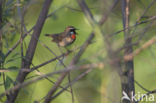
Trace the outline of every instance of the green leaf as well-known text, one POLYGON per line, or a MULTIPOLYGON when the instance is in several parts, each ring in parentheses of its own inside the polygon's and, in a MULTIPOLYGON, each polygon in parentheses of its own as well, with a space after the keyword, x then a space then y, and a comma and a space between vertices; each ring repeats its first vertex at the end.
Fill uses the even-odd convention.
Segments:
POLYGON ((17 70, 19 68, 15 66, 12 66, 7 68, 10 70, 17 70))
POLYGON ((0 51, 0 62, 4 62, 5 60, 5 54, 4 53, 0 51))
POLYGON ((8 76, 6 76, 5 87, 5 89, 9 89, 11 85, 13 82, 13 80, 8 76))
POLYGON ((18 52, 14 54, 13 53, 12 58, 19 56, 17 55, 20 55, 18 52))
POLYGON ((5 64, 6 64, 10 62, 14 61, 14 59, 10 59, 6 61, 5 64))

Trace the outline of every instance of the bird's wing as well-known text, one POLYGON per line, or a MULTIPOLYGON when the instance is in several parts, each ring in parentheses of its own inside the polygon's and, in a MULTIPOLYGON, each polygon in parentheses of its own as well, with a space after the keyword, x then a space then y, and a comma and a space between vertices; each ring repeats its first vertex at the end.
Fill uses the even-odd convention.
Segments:
POLYGON ((54 39, 51 41, 58 42, 60 41, 60 34, 51 34, 51 37, 54 39))
POLYGON ((54 39, 51 41, 58 42, 60 40, 59 35, 60 34, 45 34, 45 36, 52 37, 54 39))

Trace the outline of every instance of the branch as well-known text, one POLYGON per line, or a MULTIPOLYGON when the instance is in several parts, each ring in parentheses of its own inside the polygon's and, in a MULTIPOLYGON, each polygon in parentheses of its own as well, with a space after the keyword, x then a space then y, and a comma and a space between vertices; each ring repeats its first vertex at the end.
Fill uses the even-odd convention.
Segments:
MULTIPOLYGON (((89 37, 86 41, 82 46, 80 50, 77 54, 72 60, 69 66, 72 66, 76 64, 79 60, 81 56, 84 52, 88 46, 91 42, 94 37, 94 32, 92 32, 89 37)), ((57 88, 61 83, 65 77, 70 71, 66 72, 61 74, 61 75, 58 79, 55 85, 54 85, 46 96, 44 103, 50 103, 48 102, 52 101, 51 97, 55 92, 57 89, 57 88)), ((78 0, 76 1, 80 4, 79 5, 84 13, 84 14, 87 18, 91 25, 94 26, 95 21, 94 20, 93 16, 85 2, 86 1, 78 0)), ((101 26, 103 23, 105 22, 101 23, 101 26)))
POLYGON ((136 42, 129 44, 125 44, 121 47, 116 50, 116 53, 118 53, 122 50, 130 46, 138 45, 142 39, 145 35, 146 32, 147 34, 147 32, 150 28, 154 22, 151 22, 151 23, 147 25, 144 29, 140 30, 143 32, 139 33, 134 34, 136 35, 131 35, 126 38, 127 39, 133 38, 137 36, 139 36, 138 39, 137 41, 136 39, 136 42))
POLYGON ((148 11, 152 6, 152 4, 153 6, 155 1, 156 3, 156 0, 152 0, 151 2, 147 7, 147 9, 146 7, 142 15, 137 21, 136 23, 140 21, 141 19, 148 11))
POLYGON ((84 0, 77 0, 78 3, 81 9, 88 20, 92 26, 94 26, 96 21, 95 21, 93 16, 90 10, 84 0))
POLYGON ((62 57, 69 55, 71 52, 72 51, 65 53, 64 53, 59 56, 58 56, 47 61, 34 67, 30 69, 31 71, 29 72, 31 72, 43 66, 49 64, 47 63, 51 63, 51 62, 56 60, 62 57))
MULTIPOLYGON (((37 69, 37 74, 36 72, 37 76, 45 75, 45 74, 41 72, 38 70, 37 69)), ((54 84, 56 83, 47 77, 44 78, 50 82, 50 83, 54 84)), ((58 86, 63 89, 65 88, 63 86, 58 86)), ((71 91, 67 90, 65 90, 69 92, 71 91)), ((29 78, 28 78, 26 79, 31 79, 29 78)))
MULTIPOLYGON (((20 44, 20 40, 18 40, 14 46, 8 50, 8 51, 5 56, 5 58, 8 57, 9 54, 20 44)), ((23 35, 22 39, 24 39, 34 28, 33 26, 28 32, 23 35)))
MULTIPOLYGON (((56 94, 50 98, 50 101, 54 99, 66 90, 68 89, 66 88, 68 88, 78 81, 80 79, 89 73, 92 69, 91 68, 87 70, 81 74, 76 78, 73 80, 69 82, 70 83, 65 86, 66 87, 61 88, 63 89, 61 90, 56 94)), ((40 100, 38 101, 34 101, 37 103, 38 103, 45 98, 46 98, 46 96, 44 97, 40 100)), ((72 101, 73 103, 73 100, 72 101)))
MULTIPOLYGON (((21 88, 25 87, 38 81, 50 76, 52 76, 56 74, 59 74, 75 70, 79 70, 93 68, 99 67, 97 68, 103 68, 104 66, 104 64, 102 63, 94 63, 92 64, 87 64, 80 66, 70 66, 61 70, 60 70, 46 74, 42 75, 39 77, 34 78, 31 80, 21 83, 19 83, 13 87, 8 90, 4 91, 6 92, 0 94, 0 99, 7 94, 12 93, 20 89, 21 88)), ((28 69, 23 69, 22 68, 23 72, 28 72, 23 70, 27 70, 28 69)))
MULTIPOLYGON (((124 66, 124 70, 122 71, 122 75, 120 76, 121 80, 122 91, 125 91, 130 98, 134 95, 131 95, 131 92, 134 92, 135 94, 134 78, 134 68, 133 59, 132 59, 128 61, 125 61, 124 66), (122 79, 123 78, 127 79, 126 80, 126 81, 122 79)), ((129 28, 129 17, 130 13, 129 6, 130 0, 121 0, 122 2, 121 1, 122 7, 122 12, 123 28, 125 29, 125 28, 129 28)), ((129 29, 126 29, 125 31, 124 29, 124 36, 125 44, 123 45, 128 45, 132 43, 132 38, 128 38, 130 35, 129 29)), ((133 52, 133 45, 131 45, 123 49, 126 50, 124 51, 124 55, 127 55, 133 52)), ((128 102, 127 100, 123 100, 123 103, 134 103, 132 102, 128 102)))
MULTIPOLYGON (((43 5, 42 10, 40 13, 39 17, 36 24, 34 28, 34 33, 33 31, 32 37, 29 44, 26 54, 25 58, 22 62, 22 67, 16 79, 16 84, 14 85, 17 85, 17 83, 21 83, 25 81, 24 80, 28 73, 22 72, 23 67, 24 68, 28 68, 27 69, 29 68, 34 55, 38 40, 37 38, 37 41, 35 37, 39 38, 42 28, 47 16, 49 8, 50 8, 50 3, 51 5, 52 0, 46 0, 43 5)), ((18 94, 19 90, 15 90, 14 92, 9 94, 9 99, 7 99, 6 103, 13 103, 15 100, 18 94)))
MULTIPOLYGON (((51 89, 46 96, 44 103, 49 103, 51 100, 51 96, 54 94, 58 87, 64 79, 65 77, 70 71, 66 71, 65 73, 64 71, 58 79, 56 83, 51 89)), ((80 57, 91 42, 92 38, 93 40, 94 34, 91 34, 88 39, 82 46, 77 54, 72 60, 69 66, 67 67, 72 67, 73 66, 77 63, 80 58, 80 57)))
POLYGON ((115 7, 119 1, 120 0, 114 0, 114 3, 110 6, 109 10, 105 13, 104 14, 99 22, 99 25, 103 25, 104 23, 107 19, 110 14, 115 7))
POLYGON ((137 22, 138 23, 133 24, 133 25, 126 28, 120 30, 114 33, 109 34, 110 37, 115 36, 115 35, 120 33, 128 29, 134 28, 135 27, 139 25, 147 23, 151 21, 151 22, 155 20, 156 20, 156 16, 153 16, 151 17, 146 20, 137 22))
POLYGON ((86 75, 90 72, 91 72, 92 68, 89 69, 82 73, 77 77, 73 80, 61 90, 56 94, 53 96, 52 96, 50 100, 56 99, 55 98, 66 90, 68 89, 66 88, 68 88, 75 83, 80 79, 86 75))
MULTIPOLYGON (((20 44, 20 40, 18 40, 14 46, 8 50, 8 51, 5 56, 6 57, 20 44)), ((65 5, 57 9, 48 15, 47 15, 46 19, 54 15, 56 12, 57 11, 65 7, 65 5)), ((35 27, 34 25, 30 30, 23 35, 22 39, 24 40, 25 37, 33 30, 34 30, 34 26, 35 27)))
POLYGON ((143 87, 140 83, 135 80, 135 83, 141 88, 145 91, 147 92, 151 92, 149 90, 143 87))
POLYGON ((129 54, 124 56, 124 60, 127 61, 131 60, 142 51, 144 50, 155 43, 156 41, 156 36, 154 37, 145 43, 139 48, 137 49, 133 52, 129 54))
MULTIPOLYGON (((44 103, 50 103, 51 99, 51 97, 55 92, 60 84, 61 84, 65 77, 70 71, 62 73, 60 77, 58 79, 56 83, 51 89, 46 96, 44 103)), ((72 60, 69 66, 75 65, 78 61, 83 53, 91 42, 92 38, 93 40, 94 34, 95 33, 91 33, 88 39, 83 45, 80 49, 80 50, 77 54, 72 60)), ((85 2, 80 3, 82 2, 79 3, 83 5, 83 7, 80 5, 82 8, 81 8, 84 13, 87 13, 86 17, 87 15, 89 19, 93 19, 93 17, 90 11, 89 10, 88 6, 87 8, 85 2)))
POLYGON ((139 97, 141 98, 134 103, 139 103, 142 99, 148 95, 156 93, 156 89, 151 91, 150 91, 145 94, 146 95, 139 97))

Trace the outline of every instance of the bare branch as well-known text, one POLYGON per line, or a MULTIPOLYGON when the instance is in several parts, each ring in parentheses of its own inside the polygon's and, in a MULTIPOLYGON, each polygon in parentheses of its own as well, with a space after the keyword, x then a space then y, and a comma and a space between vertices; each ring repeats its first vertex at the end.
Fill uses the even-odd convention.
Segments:
MULTIPOLYGON (((7 56, 20 44, 20 40, 18 40, 14 46, 8 50, 8 51, 5 56, 5 57, 9 57, 7 56)), ((46 18, 48 18, 54 15, 56 12, 57 11, 63 8, 64 8, 65 5, 57 9, 48 15, 47 16, 46 18)), ((24 33, 23 38, 22 36, 23 41, 25 37, 33 30, 34 30, 34 26, 35 27, 34 25, 28 32, 24 33)))
POLYGON ((119 1, 120 0, 114 0, 114 3, 110 6, 109 10, 105 13, 104 14, 99 22, 99 25, 103 25, 103 24, 107 19, 110 14, 119 1))
MULTIPOLYGON (((90 43, 94 36, 94 34, 91 34, 86 42, 84 43, 80 49, 80 50, 77 54, 72 60, 69 66, 70 67, 71 67, 76 64, 85 50, 90 43)), ((55 92, 58 87, 61 83, 65 77, 69 72, 69 71, 62 73, 60 77, 58 79, 56 83, 51 89, 47 95, 45 99, 44 103, 49 103, 51 101, 51 97, 55 92)))
MULTIPOLYGON (((92 64, 87 64, 80 66, 68 66, 68 67, 61 70, 60 70, 46 74, 44 74, 39 77, 34 78, 31 80, 21 83, 19 83, 13 87, 8 90, 7 90, 3 93, 0 94, 0 99, 7 94, 12 93, 17 90, 19 90, 19 89, 31 84, 36 82, 40 80, 45 78, 46 77, 52 76, 56 74, 60 74, 75 70, 86 69, 99 67, 97 68, 103 68, 104 66, 104 64, 102 63, 94 63, 92 64)), ((23 72, 27 72, 28 69, 23 69, 22 68, 23 72)))
MULTIPOLYGON (((36 24, 34 28, 34 31, 31 39, 29 45, 28 49, 26 53, 25 59, 22 62, 22 68, 29 68, 34 55, 38 40, 37 41, 35 37, 39 38, 42 28, 47 16, 50 5, 52 1, 53 0, 46 0, 43 5, 42 10, 36 24)), ((7 99, 6 103, 13 103, 15 100, 18 94, 19 90, 15 90, 14 92, 9 94, 9 98, 7 99)), ((22 69, 21 69, 16 79, 16 83, 22 83, 27 75, 27 73, 22 72, 22 69)))
POLYGON ((109 34, 110 37, 115 36, 115 35, 120 33, 128 29, 130 29, 136 27, 138 25, 144 24, 150 22, 151 20, 151 22, 155 20, 156 20, 156 16, 153 16, 148 19, 143 21, 140 21, 135 24, 133 24, 133 25, 123 29, 111 34, 109 34))
POLYGON ((135 46, 139 45, 140 42, 145 35, 145 34, 151 27, 154 22, 152 22, 144 28, 141 33, 136 33, 135 35, 131 35, 126 38, 127 39, 133 38, 137 36, 139 36, 138 39, 137 41, 136 39, 136 42, 130 44, 129 42, 129 44, 125 44, 121 47, 116 50, 117 54, 118 53, 122 50, 130 46, 135 46))
MULTIPOLYGON (((70 71, 66 72, 65 72, 61 74, 61 75, 58 79, 56 83, 51 89, 46 96, 44 103, 49 103, 51 100, 51 96, 54 94, 58 87, 64 79, 65 77, 70 71)), ((80 50, 77 54, 72 60, 69 66, 75 65, 78 61, 85 50, 91 42, 92 38, 93 40, 94 34, 95 33, 91 33, 88 39, 83 45, 80 49, 80 50)), ((80 6, 83 8, 81 8, 89 19, 91 19, 92 22, 93 17, 89 9, 85 3, 85 2, 82 1, 82 3, 80 0, 79 4, 80 2, 80 6)))
POLYGON ((90 72, 91 72, 92 68, 89 69, 82 73, 77 77, 73 80, 61 90, 56 94, 53 96, 52 96, 50 100, 53 100, 54 99, 68 88, 69 88, 69 86, 74 84, 75 83, 80 79, 86 75, 90 72))
MULTIPOLYGON (((91 42, 91 41, 94 37, 94 33, 91 33, 88 39, 87 41, 86 39, 86 41, 83 45, 80 50, 77 54, 72 60, 72 61, 70 65, 75 65, 78 61, 85 50, 91 42)), ((44 103, 48 103, 52 100, 50 99, 51 97, 55 92, 58 86, 60 85, 64 78, 68 73, 64 73, 62 74, 61 75, 58 79, 57 82, 57 84, 52 87, 50 91, 47 95, 45 99, 44 103)), ((93 16, 90 11, 85 2, 81 0, 78 0, 78 2, 82 10, 86 16, 89 20, 92 25, 93 26, 95 22, 93 18, 93 16)), ((101 24, 102 25, 104 22, 101 24)))
POLYGON ((92 26, 94 26, 96 21, 95 21, 93 16, 90 10, 84 0, 77 0, 78 3, 84 13, 84 14, 92 26))
POLYGON ((156 89, 151 91, 150 91, 145 94, 146 95, 139 97, 141 98, 134 103, 139 103, 143 98, 147 96, 147 95, 154 94, 156 93, 156 89))
POLYGON ((141 88, 145 91, 147 92, 151 92, 149 90, 143 87, 140 83, 135 80, 135 83, 141 88))
MULTIPOLYGON (((14 46, 8 50, 8 51, 5 56, 6 58, 16 47, 20 44, 20 40, 18 40, 14 46)), ((34 28, 35 27, 31 28, 28 32, 24 34, 22 38, 24 39, 34 28)))
POLYGON ((152 0, 151 2, 147 7, 146 9, 145 7, 144 13, 143 11, 142 16, 138 19, 136 23, 140 21, 141 19, 148 11, 154 4, 155 1, 156 3, 156 0, 152 0))
POLYGON ((137 49, 133 52, 129 54, 124 56, 124 60, 127 61, 131 60, 142 51, 152 45, 156 42, 156 37, 154 37, 148 41, 141 46, 141 47, 137 49))
MULTIPOLYGON (((125 64, 124 69, 122 75, 121 77, 120 75, 121 81, 122 91, 126 92, 129 97, 131 98, 134 95, 131 95, 131 92, 134 92, 135 94, 134 78, 134 68, 133 59, 132 59, 128 61, 125 61, 124 66, 125 64), (126 78, 127 81, 126 81, 121 78, 126 78)), ((129 6, 130 0, 121 0, 122 2, 121 1, 122 5, 122 12, 123 28, 125 29, 125 28, 129 28, 129 17, 130 13, 129 6)), ((132 40, 132 38, 128 38, 130 34, 129 29, 126 29, 125 31, 124 29, 124 33, 125 45, 127 45, 131 44, 132 40)), ((131 45, 129 46, 124 49, 125 51, 124 50, 124 55, 127 55, 133 52, 133 45, 131 45)), ((133 103, 133 102, 125 100, 123 100, 123 103, 133 103)))

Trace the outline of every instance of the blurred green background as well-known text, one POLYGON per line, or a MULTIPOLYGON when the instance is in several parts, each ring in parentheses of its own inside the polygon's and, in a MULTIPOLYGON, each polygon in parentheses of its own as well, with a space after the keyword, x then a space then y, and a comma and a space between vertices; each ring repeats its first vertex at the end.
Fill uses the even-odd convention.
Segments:
MULTIPOLYGON (((51 38, 44 37, 44 34, 51 33, 58 33, 63 31, 67 26, 71 25, 79 29, 76 41, 70 46, 68 48, 75 51, 64 59, 64 63, 68 65, 73 57, 78 51, 76 48, 80 47, 85 41, 89 35, 93 31, 91 26, 86 18, 75 0, 53 0, 49 13, 49 14, 53 12, 53 15, 47 19, 42 30, 40 37, 33 60, 33 65, 37 65, 42 63, 50 59, 56 57, 44 47, 42 46, 40 42, 44 43, 46 45, 58 55, 62 54, 59 49, 55 43, 51 42, 51 38)), ((107 65, 103 68, 97 68, 93 69, 90 73, 73 85, 73 89, 75 101, 75 103, 121 103, 121 91, 120 80, 117 73, 113 70, 107 65)), ((149 48, 145 50, 135 57, 134 62, 134 68, 135 80, 142 84, 146 88, 150 90, 156 89, 156 58, 156 45, 154 45, 149 48)), ((4 24, 3 30, 4 34, 3 45, 3 53, 5 53, 19 40, 20 36, 20 18, 17 11, 16 0, 12 0, 12 2, 5 9, 9 11, 10 9, 10 14, 6 15, 7 19, 14 25, 18 28, 12 28, 4 24)), ((40 99, 44 97, 53 85, 52 83, 45 79, 21 89, 19 96, 15 103, 32 103, 35 101, 40 101, 40 99)), ((105 46, 103 40, 100 35, 96 34, 92 44, 90 45, 82 56, 78 64, 77 65, 100 62, 104 62, 107 58, 105 46)), ((40 12, 44 0, 21 0, 21 4, 20 8, 24 5, 28 5, 24 19, 26 26, 27 30, 31 29, 35 24, 40 12)), ((104 35, 111 34, 122 29, 122 21, 121 6, 119 2, 110 15, 105 23, 101 28, 105 31, 104 35)), ((94 16, 97 21, 101 18, 103 13, 107 13, 109 9, 113 2, 113 0, 86 0, 87 3, 94 16)), ((130 25, 133 25, 142 14, 147 6, 151 3, 152 0, 130 0, 130 25)), ((20 59, 20 46, 18 46, 9 56, 5 61, 4 68, 10 68, 14 67, 20 69, 21 64, 20 59), (10 62, 6 62, 10 60, 10 62)), ((53 71, 58 70, 63 68, 58 61, 56 61, 44 66, 39 69, 42 73, 48 73, 53 71)), ((72 103, 71 98, 71 93, 65 91, 52 102, 55 103, 72 103)), ((137 48, 141 45, 146 41, 154 36, 156 32, 156 23, 153 23, 151 27, 148 31, 144 36, 139 45, 133 48, 137 48)), ((124 42, 123 32, 119 33, 119 34, 112 37, 112 41, 114 49, 118 48, 122 46, 124 42)), ((14 81, 18 72, 18 71, 5 73, 9 81, 8 88, 13 87, 12 81, 14 81)), ((144 16, 152 16, 156 15, 155 11, 156 9, 156 4, 153 5, 144 16)), ((24 40, 24 53, 25 53, 29 43, 31 36, 28 35, 24 40)), ((135 33, 142 33, 142 29, 148 25, 149 23, 138 26, 135 33)), ((79 75, 84 70, 71 72, 71 77, 72 79, 79 75)), ((147 93, 136 85, 135 84, 136 93, 147 93)), ((33 73, 29 74, 27 78, 34 76, 37 76, 38 72, 34 71, 33 73)), ((54 76, 49 78, 55 82, 59 75, 54 76)), ((4 92, 4 87, 2 84, 0 87, 0 93, 4 92)), ((62 84, 62 86, 68 83, 67 77, 62 84)), ((3 81, 2 76, 0 78, 0 84, 3 81)), ((155 102, 140 102, 143 103, 156 103, 155 102)), ((65 52, 66 51, 64 48, 60 48, 65 52)), ((11 0, 5 0, 8 2, 11 0)), ((3 98, 4 101, 7 98, 3 98)))

